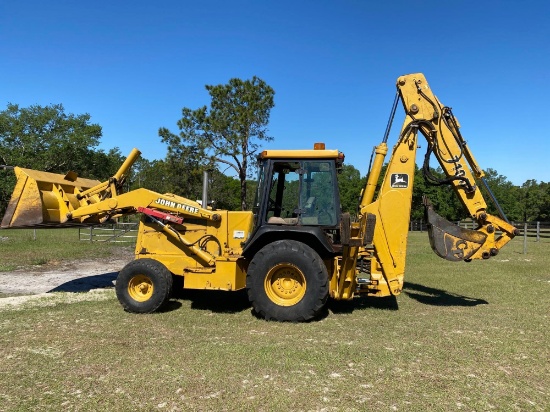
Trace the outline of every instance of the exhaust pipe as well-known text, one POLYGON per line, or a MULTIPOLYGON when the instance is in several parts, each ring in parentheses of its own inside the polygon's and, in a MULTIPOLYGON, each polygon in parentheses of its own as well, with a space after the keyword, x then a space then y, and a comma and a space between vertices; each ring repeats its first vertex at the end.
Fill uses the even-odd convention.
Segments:
POLYGON ((208 182, 209 174, 207 170, 206 169, 203 173, 203 179, 202 198, 202 208, 207 209, 208 203, 208 182))

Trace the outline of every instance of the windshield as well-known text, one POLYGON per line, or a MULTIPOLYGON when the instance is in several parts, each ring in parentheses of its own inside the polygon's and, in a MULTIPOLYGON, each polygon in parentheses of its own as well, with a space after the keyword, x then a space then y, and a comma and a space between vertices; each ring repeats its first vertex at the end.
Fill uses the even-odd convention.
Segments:
POLYGON ((273 165, 273 173, 269 188, 269 198, 266 219, 267 223, 332 226, 337 223, 337 211, 335 188, 334 163, 329 161, 275 161, 273 165))

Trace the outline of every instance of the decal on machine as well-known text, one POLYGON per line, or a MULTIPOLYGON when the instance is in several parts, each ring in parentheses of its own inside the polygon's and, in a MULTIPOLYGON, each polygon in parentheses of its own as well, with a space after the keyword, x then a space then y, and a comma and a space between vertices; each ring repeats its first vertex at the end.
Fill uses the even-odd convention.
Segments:
POLYGON ((391 173, 390 187, 393 188, 408 188, 409 184, 409 178, 408 174, 394 173, 392 175, 391 173))
POLYGON ((233 234, 233 238, 236 239, 244 239, 245 237, 245 231, 243 230, 234 230, 233 234))
POLYGON ((155 202, 156 204, 171 208, 178 209, 182 210, 183 211, 196 214, 199 212, 199 208, 184 204, 168 200, 162 198, 158 198, 155 202))

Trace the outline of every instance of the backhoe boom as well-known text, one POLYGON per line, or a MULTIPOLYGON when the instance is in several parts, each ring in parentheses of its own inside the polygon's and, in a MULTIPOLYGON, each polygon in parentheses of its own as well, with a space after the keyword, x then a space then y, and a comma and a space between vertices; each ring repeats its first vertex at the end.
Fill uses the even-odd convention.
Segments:
POLYGON ((423 166, 423 170, 428 183, 439 185, 450 184, 464 207, 477 224, 476 230, 463 229, 447 221, 436 213, 428 199, 424 199, 431 246, 437 255, 451 261, 486 259, 494 255, 517 234, 517 229, 507 221, 503 213, 500 218, 487 213, 487 205, 475 179, 484 179, 484 174, 459 131, 459 125, 450 108, 442 105, 430 89, 424 75, 418 73, 398 77, 397 90, 406 115, 398 140, 393 149, 377 198, 373 199, 388 149, 385 139, 375 150, 375 156, 360 203, 357 236, 356 240, 362 240, 369 229, 368 216, 375 226, 372 244, 363 243, 365 247, 341 259, 355 261, 357 267, 367 261, 370 268, 370 279, 363 291, 380 296, 398 294, 402 290, 413 189, 418 132, 426 139, 428 147, 423 166), (436 179, 429 170, 429 159, 433 154, 447 177, 441 180, 436 179))

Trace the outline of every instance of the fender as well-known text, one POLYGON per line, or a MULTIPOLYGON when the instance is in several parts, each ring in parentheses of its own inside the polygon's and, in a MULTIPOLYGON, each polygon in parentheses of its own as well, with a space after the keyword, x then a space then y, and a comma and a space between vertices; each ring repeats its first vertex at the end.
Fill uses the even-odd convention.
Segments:
POLYGON ((294 226, 272 225, 267 224, 260 227, 255 231, 245 245, 242 253, 245 258, 250 259, 264 246, 277 240, 288 239, 299 241, 307 245, 313 249, 324 259, 335 256, 337 253, 328 237, 320 227, 314 226, 294 226))

